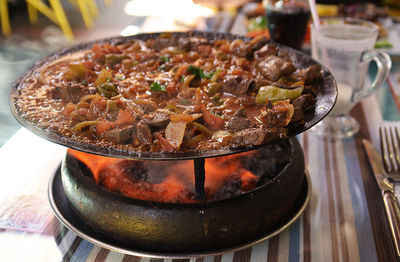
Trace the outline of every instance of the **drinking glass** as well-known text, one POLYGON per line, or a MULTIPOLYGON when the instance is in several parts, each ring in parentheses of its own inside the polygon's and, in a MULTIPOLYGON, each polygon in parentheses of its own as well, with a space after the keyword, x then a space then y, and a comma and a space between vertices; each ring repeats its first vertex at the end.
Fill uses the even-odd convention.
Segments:
POLYGON ((310 17, 310 10, 308 5, 308 1, 304 0, 264 0, 263 4, 264 4, 266 10, 267 22, 271 40, 280 43, 298 50, 301 50, 310 17))
POLYGON ((311 131, 321 136, 329 138, 341 138, 353 136, 359 129, 359 122, 348 114, 355 104, 373 93, 383 84, 391 68, 391 59, 386 53, 374 50, 374 46, 378 33, 378 27, 373 23, 363 20, 352 18, 328 18, 322 20, 318 30, 313 26, 311 31, 312 49, 312 57, 326 66, 330 70, 337 82, 338 88, 338 96, 337 101, 333 109, 327 117, 314 127, 311 131), (371 61, 376 62, 378 70, 372 84, 364 84, 367 74, 369 65, 371 61))

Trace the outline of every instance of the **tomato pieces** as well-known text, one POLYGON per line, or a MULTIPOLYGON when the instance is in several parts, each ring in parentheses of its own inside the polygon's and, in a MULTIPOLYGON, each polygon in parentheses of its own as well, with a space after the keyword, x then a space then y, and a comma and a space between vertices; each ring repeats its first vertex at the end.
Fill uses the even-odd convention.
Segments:
POLYGON ((161 133, 157 132, 155 134, 154 132, 154 137, 157 139, 161 146, 163 150, 164 151, 168 152, 172 152, 174 149, 167 140, 163 137, 161 133))
POLYGON ((204 109, 202 110, 203 114, 203 118, 208 127, 212 130, 219 130, 223 128, 225 124, 225 121, 220 117, 211 113, 211 112, 206 109, 204 109))
POLYGON ((113 128, 114 125, 115 124, 110 121, 104 120, 103 121, 99 121, 96 127, 96 131, 98 134, 102 134, 108 131, 112 128, 113 128))
POLYGON ((118 125, 130 124, 134 122, 134 118, 133 117, 128 111, 124 110, 120 110, 118 114, 118 116, 115 122, 118 125))

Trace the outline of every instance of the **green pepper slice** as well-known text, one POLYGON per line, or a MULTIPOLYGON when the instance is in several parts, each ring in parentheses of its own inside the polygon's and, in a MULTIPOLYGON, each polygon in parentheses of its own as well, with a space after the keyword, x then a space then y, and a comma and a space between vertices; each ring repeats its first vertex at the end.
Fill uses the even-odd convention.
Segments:
POLYGON ((300 96, 302 93, 304 88, 303 86, 292 89, 287 89, 281 88, 274 86, 261 86, 259 90, 256 97, 256 103, 259 104, 265 104, 269 101, 271 102, 288 99, 293 100, 300 96))

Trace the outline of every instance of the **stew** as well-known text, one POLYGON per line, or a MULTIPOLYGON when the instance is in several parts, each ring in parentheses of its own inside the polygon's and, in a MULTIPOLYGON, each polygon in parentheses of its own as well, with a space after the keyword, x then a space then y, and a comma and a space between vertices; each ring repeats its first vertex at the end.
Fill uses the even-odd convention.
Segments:
POLYGON ((90 50, 73 53, 47 65, 25 79, 16 102, 24 118, 40 127, 68 138, 101 146, 109 146, 141 152, 184 152, 225 148, 237 148, 258 145, 287 136, 289 128, 304 124, 304 113, 314 110, 316 96, 319 90, 316 83, 322 79, 321 66, 315 65, 304 68, 296 68, 289 54, 285 49, 268 42, 266 38, 260 37, 247 41, 241 39, 231 40, 211 40, 200 37, 179 37, 166 33, 155 39, 143 40, 135 39, 127 43, 113 45, 108 43, 94 44, 90 50))

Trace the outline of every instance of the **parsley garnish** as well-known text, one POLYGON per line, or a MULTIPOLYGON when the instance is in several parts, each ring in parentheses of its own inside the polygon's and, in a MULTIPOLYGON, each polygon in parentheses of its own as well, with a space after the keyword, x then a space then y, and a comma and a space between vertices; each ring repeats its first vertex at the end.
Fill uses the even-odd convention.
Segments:
POLYGON ((151 86, 150 85, 150 90, 153 91, 157 91, 166 92, 166 87, 165 85, 161 85, 157 82, 153 82, 151 86))
POLYGON ((213 74, 214 73, 208 73, 204 72, 201 68, 196 67, 192 65, 190 65, 187 70, 188 72, 189 73, 194 75, 202 79, 206 78, 210 80, 213 74))
POLYGON ((160 60, 165 63, 168 62, 169 62, 169 57, 165 56, 162 56, 161 55, 160 60))

